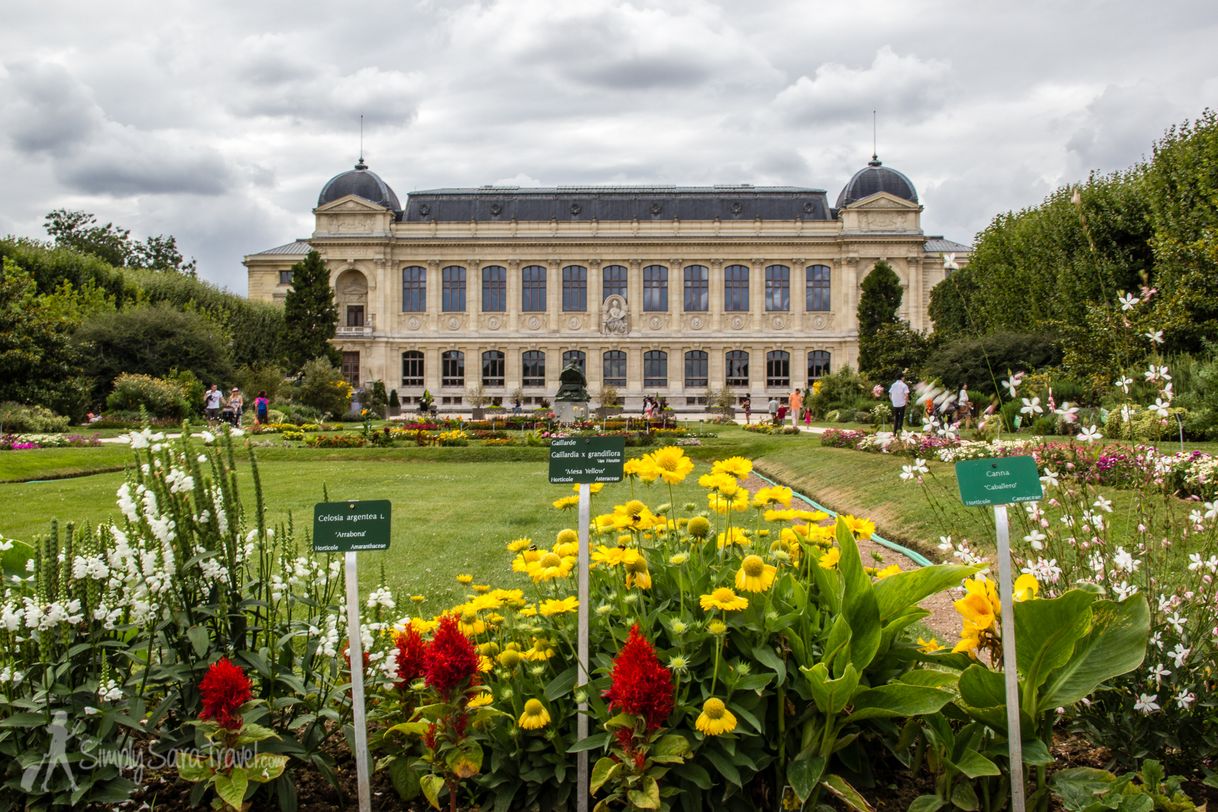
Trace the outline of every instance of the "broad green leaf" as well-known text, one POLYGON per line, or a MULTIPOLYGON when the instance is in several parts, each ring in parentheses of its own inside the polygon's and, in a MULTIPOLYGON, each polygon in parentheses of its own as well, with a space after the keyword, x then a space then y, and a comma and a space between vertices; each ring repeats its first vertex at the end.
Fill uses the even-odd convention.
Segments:
MULTIPOLYGON (((1022 687, 1023 703, 1034 702, 1045 678, 1054 670, 1068 661, 1078 641, 1086 635, 1092 620, 1090 607, 1097 597, 1093 594, 1079 590, 1070 590, 1058 598, 1026 601, 1015 604, 1014 612, 1017 664, 1023 679, 1022 687)), ((1034 716, 1039 714, 1029 706, 1028 711, 1034 716)))
POLYGON ((387 770, 393 787, 403 801, 411 801, 419 795, 421 789, 418 776, 412 767, 408 758, 399 756, 394 758, 389 762, 387 770))
MULTIPOLYGON (((839 660, 843 661, 849 658, 849 646, 852 634, 850 623, 844 614, 838 614, 829 628, 829 632, 823 647, 822 660, 828 667, 836 666, 839 660)), ((841 673, 838 667, 833 670, 841 673)))
POLYGON ((960 678, 960 672, 943 670, 935 668, 923 668, 907 672, 900 677, 900 682, 908 684, 947 689, 956 689, 960 678))
POLYGON ((969 782, 957 782, 952 789, 951 801, 954 806, 966 812, 974 812, 979 809, 979 804, 976 792, 973 787, 969 782))
POLYGON ((573 665, 554 678, 551 682, 546 685, 544 689, 544 694, 547 700, 553 701, 563 696, 572 691, 575 685, 578 672, 578 665, 573 665))
POLYGON ((265 783, 275 780, 284 772, 288 759, 288 755, 269 753, 258 753, 252 761, 247 770, 250 781, 257 783, 265 783))
POLYGON ((820 780, 826 765, 826 758, 811 755, 810 751, 805 751, 788 763, 787 772, 787 780, 801 803, 805 802, 812 794, 820 780))
POLYGON ((785 663, 768 643, 763 643, 755 646, 752 653, 755 659, 763 665, 773 670, 777 675, 777 685, 781 685, 785 682, 786 670, 785 663))
POLYGON ((831 679, 824 663, 818 663, 810 669, 800 668, 808 679, 814 701, 821 713, 832 716, 841 712, 850 701, 859 683, 859 674, 852 664, 847 663, 843 676, 837 679, 831 679))
POLYGON ((483 762, 483 751, 481 745, 471 739, 467 739, 455 747, 447 754, 446 763, 450 771, 459 779, 469 778, 479 773, 483 762))
POLYGON ((400 723, 389 728, 389 732, 397 732, 409 735, 421 735, 426 732, 430 724, 427 720, 420 721, 400 723))
POLYGON ((968 748, 954 761, 955 766, 969 779, 975 779, 981 777, 1000 775, 1000 768, 992 761, 974 749, 968 748))
POLYGON ((238 741, 242 743, 251 743, 279 737, 273 730, 257 724, 246 722, 240 730, 238 741))
POLYGON ((631 806, 641 809, 660 809, 660 790, 656 779, 651 775, 644 775, 640 788, 630 790, 627 795, 631 806))
POLYGON ((713 784, 710 774, 702 767, 690 760, 678 768, 679 774, 695 786, 703 790, 708 790, 712 788, 713 784))
POLYGON ((691 747, 685 737, 680 734, 670 733, 659 739, 651 749, 652 755, 682 757, 689 753, 691 747))
POLYGON ((714 747, 704 747, 699 752, 700 756, 704 755, 715 767, 718 772, 734 786, 742 789, 742 783, 739 771, 729 756, 714 747))
POLYGON ((877 601, 870 578, 866 573, 854 536, 840 516, 836 528, 837 541, 842 553, 837 568, 842 572, 844 583, 844 613, 851 626, 851 645, 850 660, 859 671, 864 671, 874 658, 879 647, 882 632, 877 601))
POLYGON ((593 769, 590 780, 590 793, 594 795, 598 793, 603 785, 617 776, 621 771, 621 763, 610 757, 606 756, 599 759, 593 769))
MULTIPOLYGON (((843 580, 840 572, 836 569, 827 569, 814 565, 810 568, 821 601, 830 614, 839 615, 842 611, 844 596, 843 580)), ((807 554, 818 557, 820 553, 820 547, 812 547, 807 550, 807 554)))
POLYGON ((923 795, 914 799, 908 807, 907 812, 936 812, 947 803, 937 795, 923 795))
POLYGON ((1055 772, 1050 782, 1053 791, 1060 799, 1067 810, 1081 810, 1095 802, 1096 798, 1112 787, 1116 778, 1110 771, 1086 767, 1066 768, 1055 772))
POLYGON ((937 712, 953 698, 953 694, 944 690, 895 682, 862 691, 855 695, 852 701, 854 710, 850 717, 854 722, 868 719, 918 716, 937 712))
POLYGON ((177 754, 176 765, 179 777, 188 782, 197 782, 209 780, 214 772, 207 761, 201 757, 182 752, 177 754))
POLYGON ((248 778, 243 768, 234 768, 230 774, 216 773, 214 784, 217 794, 224 803, 236 810, 240 810, 243 804, 246 791, 248 787, 248 778))
POLYGON ((34 558, 34 550, 32 546, 24 542, 13 539, 4 539, 13 546, 0 553, 0 571, 6 581, 15 578, 23 579, 29 577, 30 573, 27 569, 27 562, 34 558))
POLYGON ((599 750, 604 748, 608 745, 610 738, 609 733, 597 733, 575 743, 567 749, 566 753, 576 753, 588 750, 599 750))
POLYGON ((828 790, 848 807, 858 812, 874 812, 874 809, 859 792, 842 777, 835 774, 831 774, 823 779, 823 784, 828 790))
POLYGON ((1035 766, 1048 766, 1054 764, 1054 759, 1046 743, 1040 739, 1025 739, 1022 743, 1022 759, 1025 764, 1035 766))
POLYGON ((905 571, 876 582, 873 587, 881 620, 885 623, 929 596, 958 585, 965 579, 979 570, 979 566, 941 564, 905 571))
POLYGON ((210 631, 205 627, 196 625, 188 628, 186 633, 195 656, 202 659, 207 653, 210 647, 210 631))
POLYGON ((1066 664, 1049 676, 1042 693, 1040 704, 1043 709, 1070 706, 1088 695, 1105 681, 1139 667, 1144 659, 1150 628, 1149 612, 1144 596, 1138 595, 1119 603, 1106 600, 1096 601, 1092 606, 1092 623, 1090 633, 1077 645, 1073 656, 1066 664))
POLYGON ((420 782, 424 795, 432 806, 437 809, 440 809, 439 797, 445 786, 445 779, 439 775, 431 774, 420 777, 420 782))

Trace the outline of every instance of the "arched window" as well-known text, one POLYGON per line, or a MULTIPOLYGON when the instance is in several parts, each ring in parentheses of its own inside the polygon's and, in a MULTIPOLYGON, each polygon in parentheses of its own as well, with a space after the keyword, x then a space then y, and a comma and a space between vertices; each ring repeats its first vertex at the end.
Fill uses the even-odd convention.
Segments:
POLYGON ((546 308, 546 268, 539 265, 530 265, 522 268, 522 312, 543 312, 546 308))
POLYGON ((506 268, 492 265, 482 268, 482 295, 481 308, 483 312, 506 312, 506 268))
POLYGON ((644 388, 666 388, 668 384, 667 352, 658 350, 652 350, 644 352, 644 388))
POLYGON ((490 387, 500 387, 504 385, 505 373, 505 357, 503 351, 493 350, 482 352, 482 385, 490 387))
POLYGON ((822 350, 815 350, 808 353, 808 379, 813 380, 830 374, 830 352, 822 350))
POLYGON ((524 351, 521 356, 522 364, 522 386, 533 388, 545 386, 545 353, 537 350, 524 351))
POLYGON ((447 266, 442 269, 442 312, 464 312, 466 308, 466 268, 459 266, 447 266))
POLYGON ((650 312, 664 312, 668 310, 668 284, 669 272, 667 267, 660 265, 650 265, 643 268, 643 310, 650 312))
POLYGON ((401 386, 406 387, 420 387, 424 385, 424 354, 420 351, 406 351, 401 354, 402 364, 402 371, 401 386))
POLYGON ((464 352, 456 350, 450 350, 443 353, 441 357, 442 371, 442 387, 465 387, 464 352))
POLYGON ((627 357, 625 351, 613 350, 603 352, 603 382, 604 386, 625 387, 627 378, 627 357))
POLYGON ((724 267, 724 310, 728 312, 747 312, 749 308, 749 267, 742 265, 735 264, 724 267))
POLYGON ((807 277, 806 288, 806 311, 811 312, 830 312, 831 290, 831 269, 827 265, 810 265, 806 270, 807 277))
POLYGON ((731 387, 749 387, 749 352, 740 350, 734 350, 726 352, 725 359, 725 385, 731 387))
POLYGON ((709 300, 709 289, 708 285, 709 273, 708 268, 703 265, 688 265, 683 269, 684 281, 684 311, 689 312, 704 312, 708 310, 709 300))
POLYGON ((790 311, 790 268, 783 265, 770 265, 765 268, 765 311, 790 311))
POLYGON ((562 269, 562 309, 566 312, 587 312, 587 268, 580 266, 567 266, 562 269))
POLYGON ((402 312, 426 312, 426 269, 421 266, 409 266, 402 269, 402 277, 403 290, 402 303, 402 312))
POLYGON ((708 353, 704 351, 694 350, 685 353, 684 387, 689 388, 705 388, 708 383, 708 353))
POLYGON ((619 265, 608 265, 602 269, 602 302, 612 295, 619 295, 626 297, 628 293, 627 267, 619 265))
POLYGON ((584 352, 579 350, 566 350, 562 356, 563 368, 573 364, 586 376, 586 356, 584 352))
POLYGON ((767 352, 766 363, 766 384, 768 388, 781 387, 788 387, 790 383, 790 355, 787 351, 779 350, 767 352))

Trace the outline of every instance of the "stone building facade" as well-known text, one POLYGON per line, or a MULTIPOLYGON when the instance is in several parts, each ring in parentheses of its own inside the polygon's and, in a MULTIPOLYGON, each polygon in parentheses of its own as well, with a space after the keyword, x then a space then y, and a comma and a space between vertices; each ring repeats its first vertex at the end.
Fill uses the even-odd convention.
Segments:
POLYGON ((336 342, 343 355, 343 372, 355 385, 379 378, 408 405, 428 389, 442 408, 466 408, 475 396, 531 405, 553 396, 563 366, 581 363, 595 402, 607 387, 615 388, 630 410, 646 395, 659 396, 676 409, 699 409, 712 391, 727 387, 737 399, 748 393, 760 410, 771 395, 784 395, 833 370, 858 364, 857 310, 860 282, 879 259, 887 260, 902 280, 904 294, 900 315, 916 329, 929 329, 929 290, 967 260, 968 246, 923 234, 917 192, 908 178, 874 159, 844 187, 833 207, 822 189, 798 187, 482 187, 411 191, 403 207, 391 188, 363 163, 329 180, 320 194, 311 237, 245 257, 251 300, 282 301, 291 282, 291 266, 314 248, 329 267, 339 313, 336 342))

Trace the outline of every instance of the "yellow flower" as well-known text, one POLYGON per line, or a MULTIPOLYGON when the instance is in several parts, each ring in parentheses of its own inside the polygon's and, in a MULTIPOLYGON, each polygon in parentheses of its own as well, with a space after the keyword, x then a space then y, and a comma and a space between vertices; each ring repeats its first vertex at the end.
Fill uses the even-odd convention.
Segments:
POLYGON ((916 639, 919 646, 919 650, 925 653, 934 653, 941 650, 945 647, 936 640, 933 636, 930 640, 926 640, 921 637, 916 639))
POLYGON ((734 545, 745 546, 749 546, 751 541, 746 531, 738 526, 732 526, 728 530, 717 535, 717 548, 722 549, 726 546, 734 545))
POLYGON ((627 572, 625 584, 628 589, 636 586, 641 589, 651 589, 652 581, 645 557, 637 549, 630 548, 625 551, 623 558, 623 563, 627 572))
POLYGON ((987 630, 994 626, 1000 607, 1000 601, 993 583, 981 575, 965 580, 966 595, 953 603, 962 618, 966 631, 971 628, 979 632, 987 630))
MULTIPOLYGON (((604 483, 593 483, 589 485, 589 490, 590 494, 596 494, 601 492, 604 487, 604 483)), ((578 495, 580 488, 580 483, 572 484, 572 491, 578 495)))
POLYGON ((674 566, 680 566, 688 562, 689 558, 689 554, 686 552, 679 552, 670 556, 668 563, 674 566))
POLYGON ((715 461, 712 466, 712 473, 725 473, 734 477, 741 479, 748 477, 751 473, 752 469, 752 462, 742 457, 736 456, 723 460, 715 461))
POLYGON ((818 563, 821 568, 827 569, 831 569, 835 568, 840 559, 840 548, 834 547, 827 552, 819 557, 818 563))
POLYGON ((717 636, 722 635, 726 632, 727 628, 726 624, 720 620, 712 620, 707 625, 707 631, 711 634, 717 636))
POLYGON ((708 506, 711 510, 721 515, 726 515, 731 512, 742 512, 748 509, 749 503, 748 492, 741 489, 732 497, 726 496, 720 492, 714 491, 707 494, 708 506))
POLYGON ((557 533, 556 542, 557 545, 572 544, 578 545, 579 538, 577 530, 566 528, 557 533))
POLYGON ((974 658, 976 657, 976 653, 980 646, 980 638, 982 630, 971 627, 966 624, 962 632, 961 639, 952 650, 952 653, 965 653, 974 658))
POLYGON ((478 670, 483 673, 489 673, 493 667, 493 662, 490 657, 484 655, 480 655, 479 658, 478 670))
POLYGON ((507 545, 507 550, 510 552, 516 553, 533 546, 533 542, 531 538, 523 537, 511 541, 507 545))
POLYGON ((661 471, 648 456, 644 456, 626 461, 623 466, 624 475, 637 477, 640 481, 647 482, 652 482, 661 475, 661 471))
POLYGON ((821 511, 795 510, 795 518, 814 523, 822 521, 828 518, 828 514, 821 511))
POLYGON ((524 710, 518 721, 518 727, 527 730, 536 730, 544 728, 550 723, 551 717, 542 702, 532 697, 525 703, 524 710))
POLYGON ((560 577, 565 577, 569 575, 575 563, 576 558, 568 556, 561 556, 553 552, 548 552, 527 567, 527 573, 536 583, 560 577))
POLYGON ((710 528, 709 520, 705 517, 701 516, 695 516, 690 519, 686 528, 691 537, 703 539, 709 534, 710 528))
POLYGON ((544 556, 542 552, 531 547, 522 551, 514 558, 511 569, 515 572, 527 573, 531 567, 544 556))
POLYGON ((457 582, 461 584, 466 585, 471 584, 473 580, 473 574, 460 574, 456 576, 457 582))
POLYGON ((694 464, 685 454, 684 450, 675 446, 667 446, 648 455, 652 464, 657 470, 661 478, 668 484, 680 484, 694 469, 694 464))
POLYGON ((614 506, 614 514, 626 520, 621 526, 638 530, 647 530, 658 522, 654 515, 642 501, 636 499, 629 501, 623 505, 614 506))
POLYGON ((498 601, 500 606, 510 606, 519 607, 525 604, 523 593, 522 589, 495 589, 487 596, 498 601))
POLYGON ((700 714, 697 718, 695 725, 698 731, 710 736, 715 736, 730 732, 735 729, 737 723, 735 717, 726 707, 722 700, 713 697, 706 700, 700 714))
POLYGON ((774 522, 791 521, 796 518, 796 511, 788 509, 781 510, 773 509, 769 509, 764 512, 764 519, 768 522, 774 522))
POLYGON ((481 691, 467 701, 467 708, 476 708, 489 705, 493 700, 492 694, 488 691, 481 691))
POLYGON ((902 571, 899 565, 893 564, 882 569, 875 573, 876 580, 882 580, 893 575, 898 574, 902 571))
POLYGON ((703 610, 710 611, 714 609, 720 609, 724 611, 738 611, 747 608, 749 604, 748 599, 737 595, 733 590, 727 587, 718 587, 709 594, 700 595, 700 604, 703 610))
POLYGON ((868 539, 874 534, 876 527, 875 523, 867 519, 859 518, 849 515, 844 515, 839 517, 847 526, 857 538, 864 539, 868 539))
POLYGON ((465 610, 461 615, 458 621, 458 627, 462 633, 468 636, 476 636, 484 633, 487 627, 485 622, 473 611, 465 610))
POLYGON ((1039 589, 1039 584, 1035 576, 1029 573, 1023 573, 1015 581, 1013 585, 1013 599, 1017 602, 1034 599, 1038 595, 1039 589))
POLYGON ((489 592, 491 588, 489 584, 475 584, 472 588, 475 593, 483 594, 489 592))
POLYGON ((790 488, 782 486, 769 486, 761 488, 757 491, 753 498, 753 506, 760 508, 773 504, 779 504, 789 508, 793 498, 793 494, 790 488))
POLYGON ((566 496, 555 500, 551 503, 553 507, 560 510, 567 509, 577 506, 579 501, 579 496, 566 496))
POLYGON ((591 560, 594 565, 603 565, 609 567, 614 567, 621 564, 626 551, 625 547, 610 547, 601 545, 591 552, 591 560))
POLYGON ((541 615, 547 617, 576 611, 578 607, 578 600, 574 595, 560 600, 543 600, 540 605, 539 610, 541 615))
POLYGON ((577 538, 575 541, 567 542, 562 542, 556 543, 552 549, 553 552, 561 556, 578 556, 579 546, 577 538))
POLYGON ((765 563, 759 555, 748 555, 743 560, 740 569, 736 572, 735 584, 737 589, 749 592, 763 592, 769 589, 773 583, 777 571, 777 567, 765 563))
POLYGON ((411 621, 412 626, 420 635, 425 636, 429 634, 438 627, 438 619, 426 620, 416 618, 411 621))
POLYGON ((496 658, 500 665, 510 670, 515 668, 522 661, 522 655, 520 651, 515 649, 508 649, 500 653, 496 658))
POLYGON ((522 653, 523 658, 530 661, 539 662, 546 661, 554 655, 554 651, 544 639, 535 639, 533 645, 522 653))
POLYGON ((416 604, 420 604, 426 600, 425 596, 416 594, 411 596, 410 600, 416 604))

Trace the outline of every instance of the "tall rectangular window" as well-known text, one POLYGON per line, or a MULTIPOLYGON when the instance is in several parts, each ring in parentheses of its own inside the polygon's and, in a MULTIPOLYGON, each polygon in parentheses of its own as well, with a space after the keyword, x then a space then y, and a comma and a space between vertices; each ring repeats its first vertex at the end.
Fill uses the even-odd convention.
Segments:
POLYGON ((808 353, 808 379, 813 380, 830 374, 830 352, 822 350, 814 350, 808 353))
POLYGON ((487 266, 482 269, 482 295, 481 308, 483 312, 506 312, 506 269, 501 266, 487 266))
POLYGON ((538 265, 530 265, 522 268, 522 289, 521 308, 523 312, 544 312, 546 308, 546 268, 538 265))
POLYGON ((683 268, 684 282, 684 311, 689 312, 706 312, 709 308, 709 272, 707 267, 702 265, 690 265, 683 268))
POLYGON ((766 365, 766 387, 786 387, 790 385, 790 356, 788 352, 780 350, 767 352, 766 365))
POLYGON ((658 349, 644 352, 644 388, 667 388, 668 382, 667 353, 658 349))
POLYGON ((770 265, 765 270, 765 311, 790 311, 790 268, 782 265, 770 265))
POLYGON ((724 268, 724 311, 729 312, 747 312, 749 308, 749 267, 742 265, 729 265, 724 268))
POLYGON ((830 311, 831 277, 831 270, 827 265, 810 265, 806 270, 806 311, 811 312, 825 312, 830 311))
POLYGON ((586 357, 584 352, 579 350, 568 350, 563 352, 562 359, 564 369, 571 364, 575 365, 586 377, 586 357))
POLYGON ((409 266, 402 269, 402 277, 403 290, 402 301, 402 312, 426 312, 426 269, 421 266, 409 266))
POLYGON ((346 305, 346 326, 351 327, 363 327, 365 324, 365 309, 363 305, 346 305))
POLYGON ((563 290, 562 309, 566 312, 587 312, 587 268, 580 266, 567 266, 562 269, 562 282, 563 290))
POLYGON ((627 378, 627 357, 625 351, 613 350, 603 353, 603 382, 604 386, 625 387, 627 378))
POLYGON ((442 386, 449 387, 463 387, 465 383, 464 356, 463 351, 451 350, 443 353, 441 357, 442 370, 442 386))
POLYGON ((293 271, 289 270, 279 270, 279 285, 291 285, 293 278, 293 271))
POLYGON ((643 268, 643 310, 650 312, 665 312, 668 308, 668 280, 669 272, 667 267, 660 265, 650 265, 643 268))
POLYGON ((360 382, 360 353, 357 351, 343 351, 341 359, 341 373, 344 379, 353 387, 359 388, 360 382))
POLYGON ((424 357, 421 351, 407 351, 402 353, 402 372, 401 385, 405 387, 421 387, 424 383, 424 357))
POLYGON ((491 350, 482 353, 482 386, 500 387, 504 385, 505 373, 505 357, 503 351, 491 350))
POLYGON ((442 312, 464 312, 466 308, 466 268, 458 266, 448 266, 442 269, 442 312))
POLYGON ((627 267, 619 265, 608 265, 602 269, 602 302, 612 295, 618 295, 626 297, 628 292, 627 267))
POLYGON ((685 358, 684 387, 689 388, 705 388, 708 383, 708 353, 704 351, 686 351, 685 358))
POLYGON ((725 356, 725 385, 749 387, 749 355, 747 351, 736 350, 727 352, 725 356))
POLYGON ((522 352, 522 387, 545 387, 545 354, 541 351, 534 350, 522 352))

